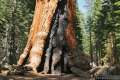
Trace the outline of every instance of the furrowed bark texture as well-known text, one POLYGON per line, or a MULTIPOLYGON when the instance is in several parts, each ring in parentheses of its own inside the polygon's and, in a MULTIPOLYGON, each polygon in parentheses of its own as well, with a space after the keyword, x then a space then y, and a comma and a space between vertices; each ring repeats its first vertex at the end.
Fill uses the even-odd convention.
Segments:
MULTIPOLYGON (((18 61, 18 65, 23 65, 24 62, 26 57, 28 56, 29 58, 29 64, 26 66, 32 67, 33 71, 37 72, 36 71, 36 68, 40 65, 43 54, 46 54, 45 61, 44 69, 45 73, 47 73, 49 69, 49 66, 50 56, 52 56, 52 60, 51 67, 52 72, 50 73, 55 73, 54 70, 55 65, 60 61, 61 57, 61 55, 65 55, 64 56, 67 54, 64 54, 66 50, 65 51, 65 46, 68 45, 68 49, 69 47, 72 51, 72 49, 76 48, 77 42, 75 36, 75 34, 73 28, 74 24, 75 8, 75 0, 36 0, 36 4, 33 21, 31 27, 26 46, 18 61), (45 50, 46 44, 47 46, 46 52, 45 50), (43 52, 45 51, 46 53, 43 52), (49 43, 46 43, 47 42, 49 43)), ((66 65, 67 63, 67 61, 64 62, 66 65)), ((63 57, 66 58, 67 59, 67 57, 63 57)), ((72 55, 74 55, 73 53, 72 55)))
POLYGON ((51 1, 45 0, 36 0, 35 14, 34 15, 33 21, 30 32, 28 39, 27 44, 22 55, 21 55, 19 60, 18 63, 20 65, 22 65, 24 61, 24 60, 29 53, 30 53, 30 55, 31 57, 33 53, 34 55, 34 49, 36 49, 35 51, 39 50, 38 51, 39 55, 35 55, 37 56, 41 56, 43 54, 43 50, 42 50, 44 46, 46 40, 44 39, 46 39, 50 28, 50 24, 54 13, 57 6, 57 4, 58 0, 49 0, 51 1))
POLYGON ((66 32, 65 37, 66 35, 66 39, 68 44, 71 49, 76 48, 77 43, 74 30, 73 28, 74 24, 74 18, 76 13, 75 12, 75 6, 76 0, 68 0, 67 4, 68 2, 68 24, 67 28, 65 32, 66 32))

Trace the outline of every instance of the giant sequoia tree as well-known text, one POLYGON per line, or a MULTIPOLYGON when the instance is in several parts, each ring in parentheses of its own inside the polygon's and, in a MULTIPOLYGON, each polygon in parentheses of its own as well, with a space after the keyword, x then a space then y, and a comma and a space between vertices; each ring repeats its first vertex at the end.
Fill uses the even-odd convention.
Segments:
MULTIPOLYGON (((73 21, 75 14, 75 0, 36 0, 36 3, 34 16, 30 31, 27 43, 25 48, 18 61, 18 65, 24 65, 25 59, 28 58, 29 58, 29 64, 25 65, 28 67, 33 68, 31 69, 35 72, 38 72, 37 68, 41 67, 41 65, 44 69, 43 68, 43 73, 47 73, 51 70, 51 73, 56 73, 55 68, 58 65, 59 61, 62 65, 62 62, 64 66, 60 65, 65 69, 67 64, 69 64, 70 66, 69 60, 67 56, 68 54, 71 55, 70 53, 72 53, 76 47, 77 44, 73 28, 74 24, 73 21), (62 61, 61 59, 62 57, 62 61), (63 59, 64 57, 64 61, 63 59), (43 64, 44 62, 44 66, 43 64), (48 68, 52 68, 50 69, 48 68)), ((59 73, 60 70, 61 72, 60 67, 59 65, 56 69, 59 73)))

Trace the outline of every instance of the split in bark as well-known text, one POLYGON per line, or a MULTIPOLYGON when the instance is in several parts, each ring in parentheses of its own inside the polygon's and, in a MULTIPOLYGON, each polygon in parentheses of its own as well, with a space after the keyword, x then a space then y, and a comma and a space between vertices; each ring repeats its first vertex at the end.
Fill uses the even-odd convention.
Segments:
MULTIPOLYGON (((68 49, 72 49, 71 51, 75 49, 77 44, 76 37, 75 39, 75 34, 73 28, 74 24, 73 19, 75 15, 75 0, 40 0, 36 0, 35 14, 34 15, 33 21, 28 39, 27 44, 23 52, 23 54, 21 54, 18 63, 18 65, 23 65, 25 61, 25 58, 29 57, 29 64, 25 65, 28 67, 32 68, 32 70, 36 73, 38 72, 37 69, 41 63, 42 61, 44 64, 44 69, 42 73, 47 73, 51 70, 51 72, 52 74, 61 73, 62 70, 60 69, 61 67, 66 68, 68 61, 67 55, 69 55, 68 49), (45 63, 44 61, 43 58, 45 58, 45 63), (64 66, 61 65, 63 62, 64 66), (64 60, 62 60, 60 59, 64 58, 64 60), (56 65, 61 64, 58 66, 56 65), (45 54, 45 57, 44 56, 45 54), (51 65, 51 68, 50 67, 51 65)), ((74 55, 73 53, 72 55, 74 55)))

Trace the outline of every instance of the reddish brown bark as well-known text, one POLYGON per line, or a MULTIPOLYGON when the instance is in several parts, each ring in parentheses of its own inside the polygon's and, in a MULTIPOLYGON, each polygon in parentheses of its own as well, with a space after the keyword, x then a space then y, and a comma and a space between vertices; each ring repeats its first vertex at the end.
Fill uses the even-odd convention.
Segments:
MULTIPOLYGON (((34 16, 30 31, 28 38, 28 40, 25 48, 18 61, 18 65, 23 65, 24 61, 24 60, 28 55, 29 57, 29 64, 27 66, 31 67, 35 72, 37 72, 36 69, 39 65, 41 61, 41 57, 44 53, 43 51, 45 46, 46 40, 47 37, 51 27, 51 24, 53 16, 57 7, 57 4, 59 0, 36 0, 36 4, 34 16)), ((72 49, 76 47, 77 43, 75 42, 77 42, 75 36, 75 34, 73 28, 74 24, 73 20, 75 15, 75 4, 72 3, 75 3, 75 0, 67 0, 68 6, 68 26, 66 30, 66 34, 65 34, 68 46, 72 49)))
POLYGON ((50 28, 50 24, 54 13, 56 9, 58 0, 43 0, 45 1, 41 0, 36 0, 35 14, 34 17, 30 32, 27 44, 24 50, 23 55, 22 53, 18 62, 18 65, 22 65, 24 61, 24 60, 29 53, 29 60, 30 64, 27 65, 31 67, 32 67, 35 72, 36 70, 36 69, 40 63, 41 61, 41 57, 43 53, 43 51, 45 44, 46 39, 50 28))
POLYGON ((38 0, 36 0, 36 4, 35 9, 33 21, 31 26, 30 33, 29 34, 27 43, 25 48, 23 52, 23 55, 22 53, 18 62, 18 65, 22 65, 24 61, 24 60, 28 54, 29 54, 32 47, 32 45, 34 41, 36 32, 39 32, 37 30, 40 23, 41 17, 40 12, 42 15, 43 10, 44 2, 42 2, 38 0))
POLYGON ((65 36, 67 41, 68 45, 71 49, 76 48, 77 43, 74 30, 73 28, 74 24, 73 20, 74 22, 75 12, 75 1, 77 0, 68 0, 68 26, 67 27, 65 36))

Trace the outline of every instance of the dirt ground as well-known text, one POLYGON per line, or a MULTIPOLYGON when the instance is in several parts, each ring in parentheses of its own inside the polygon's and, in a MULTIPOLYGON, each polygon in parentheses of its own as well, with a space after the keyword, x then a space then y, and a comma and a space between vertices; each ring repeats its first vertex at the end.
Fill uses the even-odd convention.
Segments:
POLYGON ((88 78, 84 77, 83 77, 71 74, 66 74, 68 75, 43 75, 39 76, 27 75, 14 75, 2 76, 1 74, 0 79, 1 80, 95 80, 93 79, 88 78))

